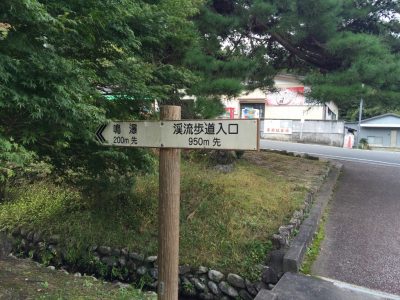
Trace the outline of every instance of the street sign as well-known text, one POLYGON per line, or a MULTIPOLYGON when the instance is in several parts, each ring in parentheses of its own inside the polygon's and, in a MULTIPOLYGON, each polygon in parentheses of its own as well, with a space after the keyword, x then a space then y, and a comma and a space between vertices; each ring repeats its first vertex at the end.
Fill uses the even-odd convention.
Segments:
POLYGON ((102 144, 107 146, 140 147, 160 148, 159 165, 159 245, 158 260, 159 264, 158 287, 158 300, 178 300, 179 231, 180 181, 180 148, 235 150, 259 150, 259 119, 201 120, 180 120, 182 109, 178 106, 161 106, 160 113, 161 121, 144 121, 112 122, 100 126, 96 132, 96 138, 102 144))
POLYGON ((252 119, 240 119, 226 120, 222 119, 220 120, 187 120, 165 121, 140 121, 118 122, 112 122, 100 126, 96 132, 97 141, 105 145, 111 146, 134 147, 168 148, 209 149, 234 150, 259 150, 259 125, 258 120, 252 119))

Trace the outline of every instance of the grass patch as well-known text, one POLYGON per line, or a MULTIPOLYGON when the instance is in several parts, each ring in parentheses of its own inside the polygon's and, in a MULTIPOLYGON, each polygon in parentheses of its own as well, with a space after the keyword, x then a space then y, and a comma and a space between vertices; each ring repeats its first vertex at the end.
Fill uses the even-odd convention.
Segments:
POLYGON ((306 254, 304 260, 300 269, 300 272, 304 274, 311 274, 312 266, 313 264, 316 260, 319 254, 321 247, 321 245, 325 237, 325 228, 328 212, 327 213, 328 208, 327 208, 323 216, 319 225, 318 230, 311 246, 307 248, 306 254))
MULTIPOLYGON (((233 172, 224 174, 209 167, 207 163, 199 161, 182 161, 180 223, 181 221, 180 263, 184 264, 209 266, 227 272, 236 272, 248 278, 257 278, 258 274, 255 266, 263 261, 267 252, 271 249, 270 236, 277 231, 279 226, 287 222, 293 212, 301 206, 306 192, 316 187, 327 167, 326 163, 265 152, 246 153, 236 164, 233 172)), ((10 193, 12 199, 0 206, 0 227, 13 227, 22 225, 49 233, 56 233, 61 235, 71 263, 78 262, 87 254, 87 245, 108 245, 114 247, 124 247, 148 255, 157 254, 157 232, 158 174, 148 174, 136 177, 136 185, 130 199, 106 203, 98 201, 102 205, 96 205, 96 201, 85 199, 76 191, 47 182, 13 188, 10 193)))

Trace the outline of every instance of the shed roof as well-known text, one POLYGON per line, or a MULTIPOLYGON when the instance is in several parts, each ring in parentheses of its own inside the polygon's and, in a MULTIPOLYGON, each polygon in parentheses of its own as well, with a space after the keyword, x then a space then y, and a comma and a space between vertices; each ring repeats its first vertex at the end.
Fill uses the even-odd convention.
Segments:
POLYGON ((393 128, 400 128, 400 115, 399 115, 392 113, 389 113, 385 114, 366 119, 362 120, 361 125, 361 127, 366 127, 393 128))

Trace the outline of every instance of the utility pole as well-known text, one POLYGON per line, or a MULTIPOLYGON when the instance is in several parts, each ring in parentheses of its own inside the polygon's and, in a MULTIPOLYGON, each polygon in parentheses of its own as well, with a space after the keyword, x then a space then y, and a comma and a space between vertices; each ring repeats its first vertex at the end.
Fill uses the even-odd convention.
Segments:
MULTIPOLYGON (((363 99, 362 97, 360 101, 359 114, 358 127, 357 138, 357 142, 356 144, 359 149, 360 144, 361 128, 362 115, 363 105, 363 99)), ((364 84, 362 84, 362 88, 364 88, 364 84)))

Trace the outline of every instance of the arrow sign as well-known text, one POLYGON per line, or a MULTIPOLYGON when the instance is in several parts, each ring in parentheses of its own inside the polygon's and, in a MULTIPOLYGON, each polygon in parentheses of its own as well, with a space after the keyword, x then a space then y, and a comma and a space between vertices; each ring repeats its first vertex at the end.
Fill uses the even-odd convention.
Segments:
POLYGON ((104 145, 110 146, 133 147, 168 148, 195 149, 248 150, 259 150, 259 123, 258 119, 225 119, 223 120, 191 120, 163 121, 148 121, 112 122, 100 126, 96 132, 96 137, 98 141, 104 145))
POLYGON ((159 259, 158 300, 178 299, 178 275, 179 253, 179 212, 180 190, 180 151, 176 148, 183 148, 239 150, 259 150, 259 120, 240 119, 218 120, 179 120, 181 115, 181 108, 177 106, 161 106, 160 111, 161 121, 146 121, 112 122, 100 126, 96 131, 95 135, 99 143, 108 146, 137 147, 149 147, 160 148, 159 179, 159 247, 158 257, 159 259))
POLYGON ((107 126, 107 124, 104 124, 100 126, 99 127, 96 132, 96 139, 101 143, 105 143, 106 141, 103 136, 102 133, 107 126))

